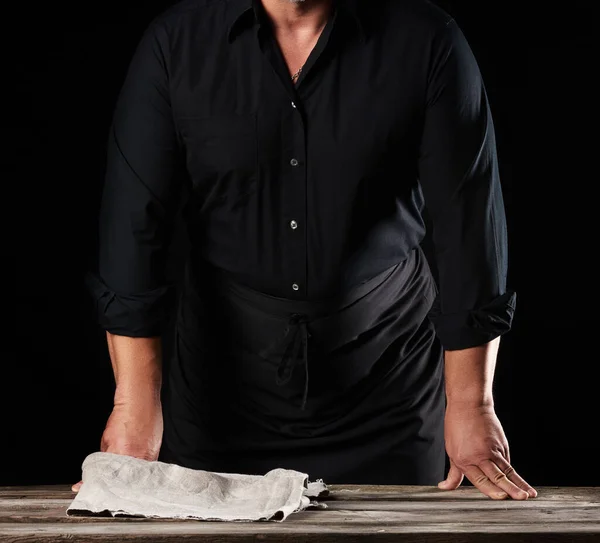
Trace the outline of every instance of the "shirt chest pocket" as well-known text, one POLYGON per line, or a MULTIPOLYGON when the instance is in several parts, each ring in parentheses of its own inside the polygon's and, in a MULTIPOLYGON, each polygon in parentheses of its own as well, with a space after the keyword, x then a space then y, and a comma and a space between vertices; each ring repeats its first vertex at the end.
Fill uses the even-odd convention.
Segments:
POLYGON ((236 114, 207 117, 185 117, 178 120, 181 134, 186 152, 186 162, 196 197, 201 198, 204 209, 219 205, 231 206, 239 204, 258 189, 258 146, 256 114, 234 115, 236 114))

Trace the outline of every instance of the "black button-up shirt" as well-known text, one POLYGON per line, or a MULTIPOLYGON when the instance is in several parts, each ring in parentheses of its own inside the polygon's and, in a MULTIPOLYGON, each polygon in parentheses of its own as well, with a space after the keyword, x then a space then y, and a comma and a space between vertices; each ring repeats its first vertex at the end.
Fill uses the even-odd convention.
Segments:
POLYGON ((205 258, 246 284, 269 295, 306 300, 333 296, 399 262, 423 240, 425 233, 424 206, 430 218, 439 293, 433 319, 444 348, 457 349, 482 344, 510 329, 517 294, 506 289, 507 257, 506 227, 492 119, 480 71, 462 31, 447 13, 425 0, 335 0, 328 22, 294 85, 260 0, 184 0, 159 16, 146 29, 135 52, 118 100, 109 136, 107 170, 100 216, 99 269, 87 275, 103 327, 117 335, 156 336, 172 289, 165 276, 166 255, 179 198, 186 193, 184 215, 191 242, 191 258, 205 258))

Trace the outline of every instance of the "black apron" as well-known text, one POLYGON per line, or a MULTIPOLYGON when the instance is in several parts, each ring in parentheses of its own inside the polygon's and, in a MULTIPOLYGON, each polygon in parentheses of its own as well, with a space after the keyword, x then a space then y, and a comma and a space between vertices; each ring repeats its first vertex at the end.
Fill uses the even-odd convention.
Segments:
POLYGON ((322 477, 326 483, 435 485, 445 477, 446 459, 444 444, 445 394, 442 347, 427 316, 436 294, 435 282, 420 246, 405 259, 342 295, 320 301, 299 301, 267 295, 234 281, 229 274, 197 258, 188 261, 175 324, 174 344, 163 386, 164 433, 160 459, 190 468, 229 473, 263 474, 279 466, 307 473, 312 481, 322 477))

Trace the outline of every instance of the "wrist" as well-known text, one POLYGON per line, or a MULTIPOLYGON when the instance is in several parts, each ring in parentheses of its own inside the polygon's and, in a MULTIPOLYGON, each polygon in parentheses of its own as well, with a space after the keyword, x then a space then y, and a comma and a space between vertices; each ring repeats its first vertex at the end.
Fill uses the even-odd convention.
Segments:
POLYGON ((499 341, 499 337, 489 343, 461 350, 445 351, 445 388, 448 406, 475 408, 480 407, 493 407, 494 403, 492 391, 492 387, 496 357, 499 341))
POLYGON ((446 396, 447 402, 446 401, 448 407, 466 408, 494 408, 494 401, 491 391, 490 393, 470 394, 446 396))
POLYGON ((162 384, 160 379, 131 382, 125 381, 118 383, 115 390, 114 399, 114 404, 147 403, 161 402, 161 388, 162 384))

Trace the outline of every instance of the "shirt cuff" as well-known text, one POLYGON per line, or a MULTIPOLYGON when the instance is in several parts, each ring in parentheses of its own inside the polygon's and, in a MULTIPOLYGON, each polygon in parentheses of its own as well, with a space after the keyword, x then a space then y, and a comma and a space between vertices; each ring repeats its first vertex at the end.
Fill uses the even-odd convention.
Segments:
POLYGON ((487 304, 478 308, 451 314, 441 314, 433 310, 430 315, 437 334, 445 350, 459 350, 482 345, 505 333, 511 329, 516 303, 516 292, 509 290, 504 294, 497 297, 487 304))
POLYGON ((163 324, 167 316, 167 312, 174 302, 174 286, 169 285, 135 294, 120 294, 110 289, 96 273, 87 272, 84 278, 86 289, 91 294, 94 301, 97 321, 103 329, 113 334, 134 337, 155 337, 161 335, 163 324))

